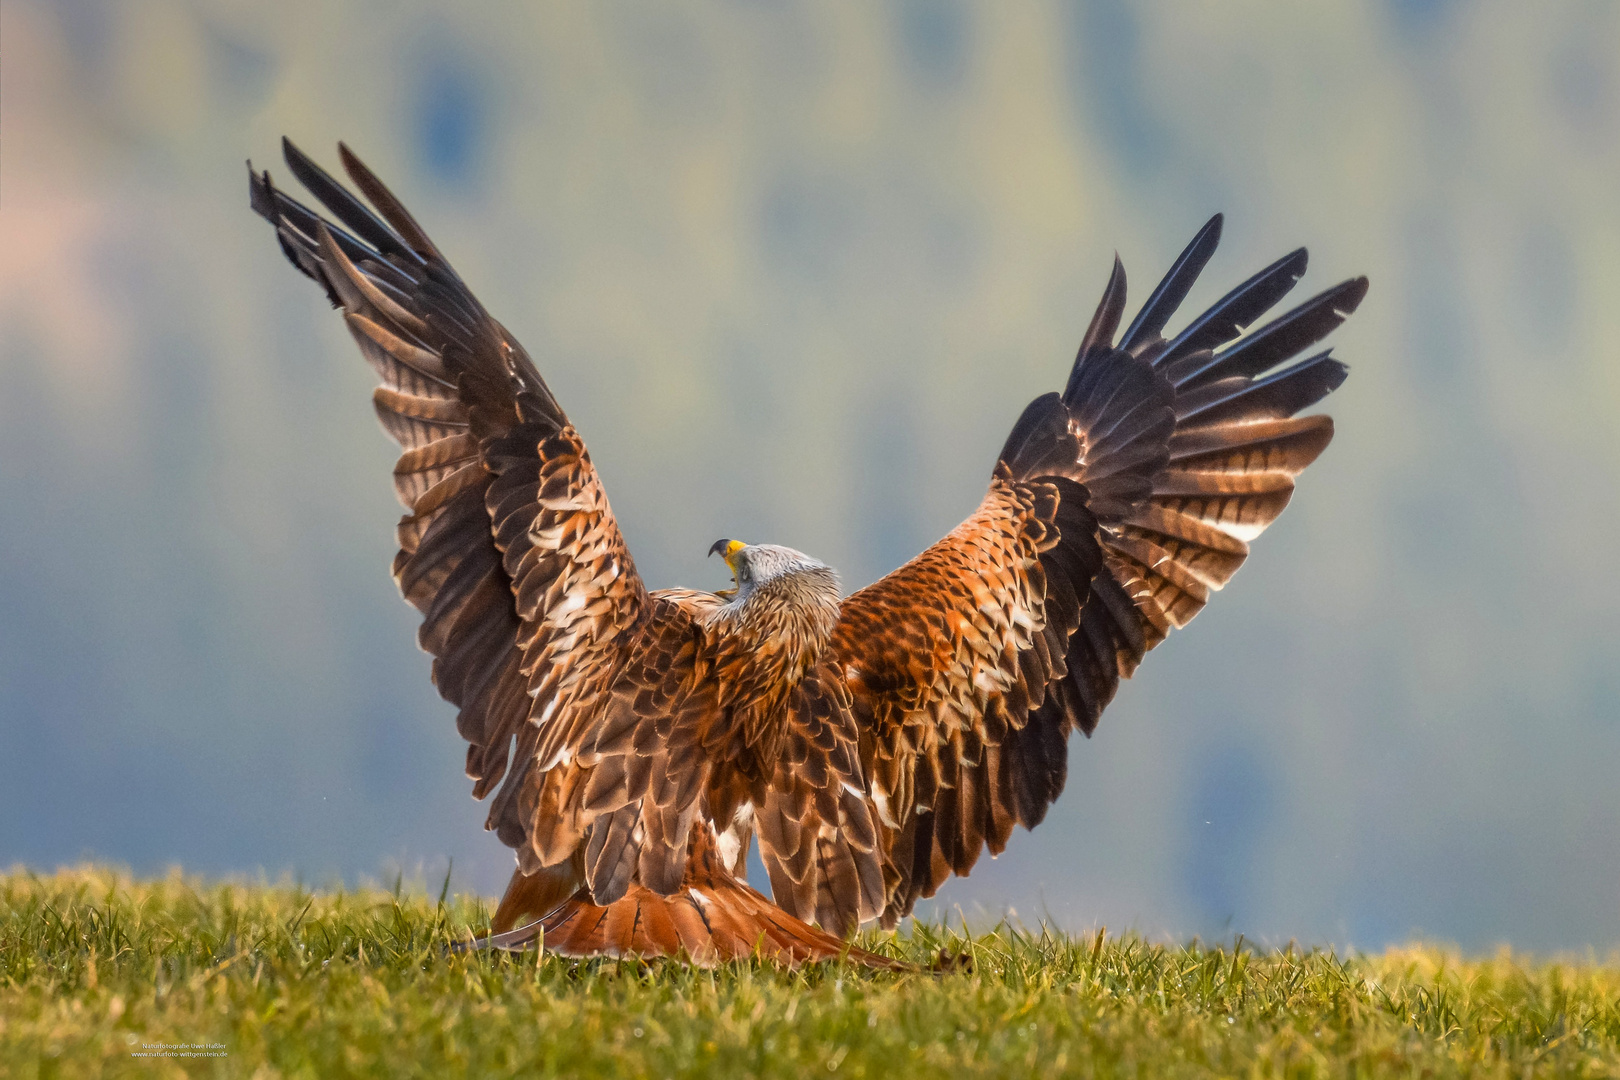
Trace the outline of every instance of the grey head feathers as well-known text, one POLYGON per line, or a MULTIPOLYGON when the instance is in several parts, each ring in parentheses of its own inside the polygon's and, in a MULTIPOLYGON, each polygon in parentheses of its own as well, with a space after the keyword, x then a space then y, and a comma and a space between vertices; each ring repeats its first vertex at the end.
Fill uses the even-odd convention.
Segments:
POLYGON ((794 592, 802 589, 808 593, 829 594, 836 600, 840 587, 836 572, 824 563, 799 551, 779 545, 758 544, 741 547, 730 559, 737 585, 736 602, 741 603, 758 591, 792 586, 794 592))

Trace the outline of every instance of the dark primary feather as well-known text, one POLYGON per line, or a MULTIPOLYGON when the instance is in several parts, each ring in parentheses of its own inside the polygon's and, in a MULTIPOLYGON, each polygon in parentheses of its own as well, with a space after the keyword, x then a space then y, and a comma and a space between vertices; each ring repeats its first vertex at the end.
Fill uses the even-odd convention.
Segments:
MULTIPOLYGON (((1126 274, 1121 260, 1116 253, 1112 270, 1102 298, 1084 335, 1077 351, 1077 369, 1079 359, 1092 350, 1111 348, 1126 302, 1126 274)), ((1065 399, 1071 395, 1067 389, 1064 394, 1065 399)))
POLYGON ((1182 302, 1218 246, 1223 225, 1223 215, 1215 214, 1200 230, 1171 267, 1145 303, 1119 343, 1119 349, 1138 355, 1147 347, 1159 340, 1161 332, 1182 302))
POLYGON ((1236 337, 1256 319, 1265 313, 1290 291, 1306 271, 1308 260, 1307 249, 1301 248, 1283 257, 1236 288, 1177 335, 1154 361, 1156 367, 1167 367, 1192 354, 1215 349, 1236 337))
POLYGON ((1354 311, 1368 291, 1368 279, 1361 277, 1346 281, 1327 290, 1268 324, 1233 347, 1218 354, 1190 353, 1170 367, 1169 374, 1178 389, 1190 389, 1200 384, 1229 376, 1255 377, 1320 341, 1354 311))
MULTIPOLYGON (((413 249, 401 236, 302 152, 290 140, 283 138, 283 152, 285 161, 295 178, 362 241, 379 253, 403 257, 417 267, 425 267, 424 255, 413 249)), ((369 177, 369 171, 360 165, 357 172, 369 177)))
POLYGON ((1323 352, 1273 375, 1258 379, 1235 376, 1200 384, 1197 388, 1177 396, 1177 426, 1188 428, 1257 420, 1286 418, 1316 403, 1343 383, 1349 369, 1323 352))

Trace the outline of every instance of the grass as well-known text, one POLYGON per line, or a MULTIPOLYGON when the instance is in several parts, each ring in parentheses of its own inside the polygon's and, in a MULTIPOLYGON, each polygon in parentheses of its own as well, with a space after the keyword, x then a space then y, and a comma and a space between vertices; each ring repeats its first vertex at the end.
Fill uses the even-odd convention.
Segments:
POLYGON ((0 1076, 595 1076, 599 1077, 1006 1076, 1597 1076, 1620 1077, 1620 964, 1537 962, 1509 954, 1473 960, 1423 947, 1345 958, 1326 951, 1159 945, 1131 936, 1081 939, 1004 927, 971 938, 921 925, 905 936, 868 935, 863 944, 917 961, 965 949, 975 960, 971 973, 876 975, 834 964, 790 973, 752 963, 707 972, 676 964, 446 954, 445 945, 484 925, 489 909, 479 898, 416 896, 382 890, 313 893, 298 887, 209 883, 179 877, 139 882, 93 867, 41 877, 23 870, 0 876, 0 1076), (181 1043, 218 1056, 151 1056, 181 1043))

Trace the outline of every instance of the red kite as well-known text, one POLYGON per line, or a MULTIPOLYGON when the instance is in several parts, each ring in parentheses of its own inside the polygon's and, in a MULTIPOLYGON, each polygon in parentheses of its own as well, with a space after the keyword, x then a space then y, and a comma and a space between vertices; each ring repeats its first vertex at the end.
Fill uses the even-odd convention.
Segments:
POLYGON ((1070 731, 1091 733, 1123 676, 1230 579, 1334 432, 1329 416, 1295 416, 1340 386, 1348 370, 1325 351, 1289 364, 1349 316, 1367 291, 1365 277, 1344 282, 1243 337, 1305 272, 1303 248, 1260 271, 1167 341, 1162 331, 1219 242, 1219 215, 1201 230, 1122 333, 1126 275, 1118 260, 1063 390, 1034 400, 1012 428, 980 507, 944 539, 873 585, 844 597, 831 567, 790 547, 719 541, 736 587, 720 592, 644 588, 582 440, 522 347, 487 313, 402 205, 345 146, 344 168, 371 208, 286 142, 287 166, 338 221, 327 221, 274 187, 268 173, 250 175, 252 208, 275 225, 285 256, 323 286, 382 380, 373 400, 384 427, 403 447, 393 477, 403 506, 393 577, 424 618, 419 634, 440 693, 457 708, 475 798, 495 793, 486 825, 516 851, 518 865, 486 942, 511 948, 544 933, 544 946, 569 955, 676 955, 709 962, 763 953, 788 962, 850 954, 844 939, 867 920, 891 926, 954 874, 967 875, 983 850, 1002 851, 1016 823, 1033 829, 1063 789, 1070 731), (775 904, 744 883, 747 853, 757 835, 775 904))

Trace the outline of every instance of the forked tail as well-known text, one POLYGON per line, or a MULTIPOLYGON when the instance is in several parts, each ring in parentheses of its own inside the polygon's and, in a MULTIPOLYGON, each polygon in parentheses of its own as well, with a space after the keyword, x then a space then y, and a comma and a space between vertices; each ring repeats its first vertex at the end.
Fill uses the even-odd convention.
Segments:
MULTIPOLYGON (((809 962, 843 960, 883 970, 914 970, 912 965, 856 947, 785 912, 724 867, 708 828, 693 828, 685 877, 679 890, 667 897, 634 882, 621 898, 605 906, 596 905, 584 886, 543 915, 509 930, 511 915, 549 905, 534 902, 557 884, 515 876, 494 922, 494 933, 473 943, 472 947, 524 951, 539 942, 545 950, 572 957, 680 957, 702 966, 761 957, 789 967, 809 962)), ((568 872, 558 867, 558 881, 568 872)))

